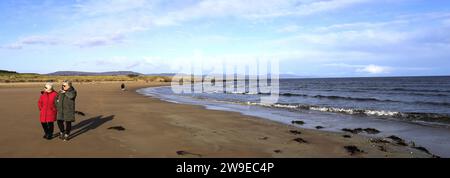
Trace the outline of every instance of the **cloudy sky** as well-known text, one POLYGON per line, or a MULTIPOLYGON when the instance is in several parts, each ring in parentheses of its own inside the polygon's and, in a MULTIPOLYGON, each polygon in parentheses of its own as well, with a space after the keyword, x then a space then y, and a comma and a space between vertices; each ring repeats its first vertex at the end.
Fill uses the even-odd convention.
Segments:
POLYGON ((201 55, 205 59, 210 61, 229 60, 242 61, 255 59, 261 56, 280 59, 280 73, 308 76, 330 77, 351 76, 392 76, 415 75, 450 75, 450 1, 446 0, 101 0, 1 0, 0 5, 0 69, 28 72, 46 73, 62 70, 95 71, 130 70, 145 73, 178 72, 179 64, 201 55))

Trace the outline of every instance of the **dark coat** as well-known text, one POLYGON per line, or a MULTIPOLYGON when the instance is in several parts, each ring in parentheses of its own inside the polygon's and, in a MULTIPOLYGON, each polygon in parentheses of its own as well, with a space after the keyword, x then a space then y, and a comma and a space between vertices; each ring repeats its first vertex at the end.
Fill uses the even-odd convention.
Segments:
POLYGON ((77 92, 72 86, 69 90, 64 93, 60 92, 59 91, 58 96, 56 100, 55 99, 55 104, 57 108, 57 120, 67 121, 70 122, 74 122, 75 120, 75 102, 77 94, 77 92))

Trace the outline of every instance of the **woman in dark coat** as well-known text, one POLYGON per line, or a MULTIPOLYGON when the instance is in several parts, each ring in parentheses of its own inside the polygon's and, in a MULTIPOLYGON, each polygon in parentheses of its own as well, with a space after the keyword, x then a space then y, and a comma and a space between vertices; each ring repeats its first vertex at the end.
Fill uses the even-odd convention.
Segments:
POLYGON ((70 134, 72 124, 75 120, 75 102, 77 94, 77 92, 70 81, 64 81, 62 86, 62 90, 58 93, 58 96, 56 102, 57 112, 57 122, 60 132, 60 138, 64 140, 64 141, 68 141, 70 134))

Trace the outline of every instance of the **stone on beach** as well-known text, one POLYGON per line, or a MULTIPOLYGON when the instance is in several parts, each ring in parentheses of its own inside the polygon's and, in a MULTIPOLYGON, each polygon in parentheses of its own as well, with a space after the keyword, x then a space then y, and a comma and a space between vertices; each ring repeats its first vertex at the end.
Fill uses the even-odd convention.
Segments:
POLYGON ((362 132, 366 132, 368 134, 376 134, 380 133, 380 131, 376 129, 372 128, 364 128, 366 129, 358 128, 354 129, 344 128, 345 129, 341 129, 343 130, 341 131, 348 132, 355 134, 358 134, 362 132))
POLYGON ((348 153, 349 151, 350 155, 357 155, 355 154, 366 153, 362 150, 361 150, 357 147, 353 145, 349 145, 351 146, 344 146, 344 147, 347 151, 348 153))
POLYGON ((351 136, 349 135, 343 135, 344 138, 351 138, 351 136))
POLYGON ((307 141, 301 138, 296 138, 292 140, 295 141, 299 143, 309 143, 307 141))
POLYGON ((127 130, 122 126, 113 126, 115 127, 110 127, 107 129, 112 130, 122 131, 127 130))
POLYGON ((304 125, 305 124, 304 121, 292 121, 291 123, 293 124, 304 125))
POLYGON ((392 135, 386 138, 389 138, 394 141, 396 142, 396 144, 403 146, 408 146, 408 144, 406 144, 404 140, 399 137, 392 135))
POLYGON ((296 130, 290 130, 290 134, 291 133, 295 135, 297 135, 301 134, 301 132, 296 130))
POLYGON ((376 129, 372 128, 367 128, 363 130, 365 131, 365 132, 369 134, 376 134, 380 133, 380 131, 376 129))

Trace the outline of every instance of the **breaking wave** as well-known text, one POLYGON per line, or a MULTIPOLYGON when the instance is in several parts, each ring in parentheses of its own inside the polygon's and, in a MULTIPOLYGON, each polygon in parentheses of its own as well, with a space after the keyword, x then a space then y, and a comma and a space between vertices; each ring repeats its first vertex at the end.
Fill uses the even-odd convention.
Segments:
POLYGON ((357 115, 372 116, 384 118, 393 118, 408 121, 418 121, 435 122, 439 122, 443 123, 450 124, 450 116, 445 114, 427 113, 417 113, 401 112, 391 111, 377 110, 363 109, 345 108, 329 107, 309 105, 299 104, 283 104, 279 103, 275 104, 266 104, 248 102, 244 104, 251 105, 255 105, 267 107, 294 110, 308 110, 324 112, 339 113, 347 114, 352 115, 357 115))

